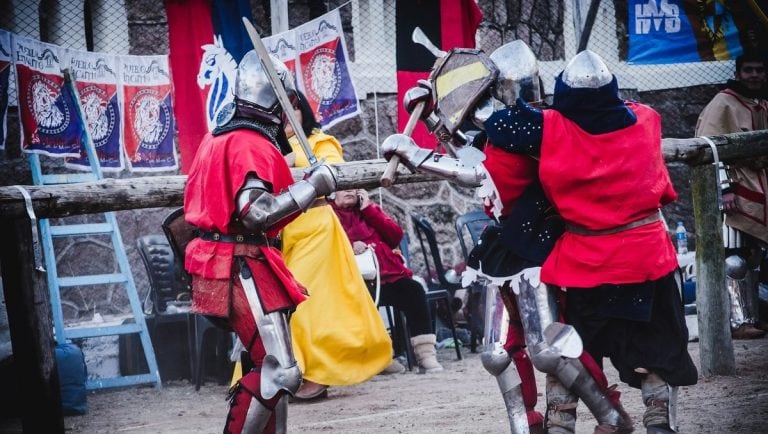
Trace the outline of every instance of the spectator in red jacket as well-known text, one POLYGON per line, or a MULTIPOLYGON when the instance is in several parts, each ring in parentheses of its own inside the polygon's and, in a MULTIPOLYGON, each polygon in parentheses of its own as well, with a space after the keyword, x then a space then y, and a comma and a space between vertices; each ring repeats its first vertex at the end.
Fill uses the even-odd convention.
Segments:
POLYGON ((369 247, 373 248, 379 264, 379 271, 381 284, 379 305, 392 306, 404 313, 414 349, 421 372, 436 372, 444 370, 436 358, 436 337, 431 328, 429 312, 424 290, 420 283, 411 278, 414 273, 405 266, 402 256, 395 251, 403 237, 403 229, 377 205, 370 201, 367 191, 361 190, 338 191, 332 205, 352 244, 355 254, 359 254, 369 247))

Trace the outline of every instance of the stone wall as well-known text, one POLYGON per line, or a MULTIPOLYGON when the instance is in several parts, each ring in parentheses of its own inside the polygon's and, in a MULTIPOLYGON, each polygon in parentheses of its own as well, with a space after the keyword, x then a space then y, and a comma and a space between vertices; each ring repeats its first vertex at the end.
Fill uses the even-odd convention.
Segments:
MULTIPOLYGON (((382 200, 384 208, 397 219, 410 235, 410 252, 415 272, 421 272, 424 267, 409 216, 413 213, 424 214, 435 227, 443 261, 447 266, 463 262, 453 222, 458 215, 480 207, 472 189, 458 188, 446 182, 401 185, 372 191, 374 199, 382 200)), ((480 6, 486 17, 478 32, 478 46, 490 52, 503 43, 519 38, 525 40, 542 60, 562 59, 564 55, 563 42, 563 1, 526 0, 518 1, 494 1, 480 0, 480 6)), ((360 116, 338 124, 327 131, 341 139, 346 160, 376 159, 376 143, 396 131, 397 95, 379 95, 361 101, 363 111, 360 116), (378 140, 376 133, 377 121, 374 113, 378 113, 378 140)), ((625 90, 625 96, 651 105, 662 114, 664 137, 692 137, 698 113, 717 90, 717 86, 698 86, 691 88, 639 93, 625 90)), ((163 2, 144 0, 126 0, 129 22, 130 49, 132 54, 162 54, 168 52, 167 20, 163 2)), ((141 299, 147 297, 148 285, 145 270, 136 250, 136 239, 143 235, 161 233, 160 223, 170 209, 145 209, 117 213, 123 239, 141 299)), ((125 298, 116 288, 107 289, 77 288, 65 294, 65 315, 69 318, 89 318, 95 313, 114 313, 128 310, 125 298)), ((84 240, 58 240, 57 245, 62 276, 79 268, 92 269, 101 263, 93 259, 108 257, 109 249, 104 240, 93 238, 84 240)), ((19 152, 16 112, 9 113, 9 137, 12 141, 4 154, 0 156, 0 185, 31 184, 28 165, 19 152)), ((670 170, 681 200, 664 210, 669 223, 682 219, 690 232, 693 228, 688 168, 683 165, 671 165, 670 170)), ((291 26, 304 22, 312 16, 307 1, 290 0, 291 26)), ((268 34, 269 22, 265 0, 251 0, 257 25, 268 34)), ((344 7, 342 15, 347 29, 351 7, 344 7)), ((114 262, 106 261, 101 265, 108 274, 115 267, 114 262)), ((117 176, 132 176, 126 172, 117 176)))

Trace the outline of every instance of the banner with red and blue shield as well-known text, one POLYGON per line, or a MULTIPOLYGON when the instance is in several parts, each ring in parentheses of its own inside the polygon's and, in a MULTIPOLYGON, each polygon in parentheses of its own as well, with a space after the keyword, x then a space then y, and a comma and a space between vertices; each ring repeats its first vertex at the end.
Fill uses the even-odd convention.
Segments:
POLYGON ((61 60, 58 46, 14 35, 12 39, 13 57, 16 67, 19 109, 21 128, 21 147, 24 152, 44 154, 57 157, 68 156, 76 157, 80 155, 84 130, 77 113, 76 102, 69 86, 63 86, 64 80, 61 70, 61 60))
POLYGON ((299 78, 300 86, 303 90, 321 125, 328 128, 338 122, 356 115, 360 112, 356 91, 352 80, 347 62, 345 41, 339 11, 336 9, 294 29, 297 46, 300 73, 299 78))
POLYGON ((0 150, 4 150, 7 137, 7 128, 6 126, 7 118, 10 75, 12 61, 11 56, 11 34, 3 30, 0 30, 0 150))
POLYGON ((120 78, 122 85, 123 142, 129 167, 133 171, 146 172, 175 170, 178 166, 173 137, 175 130, 172 101, 172 88, 167 56, 119 56, 120 70, 120 78))
MULTIPOLYGON (((120 140, 121 119, 118 95, 118 65, 116 56, 99 53, 67 49, 64 52, 64 64, 68 65, 76 81, 75 85, 78 92, 83 113, 85 125, 94 145, 99 163, 103 171, 121 171, 124 167, 124 160, 120 140)), ((80 158, 67 158, 66 163, 68 167, 80 170, 90 170, 89 160, 83 148, 80 158)))

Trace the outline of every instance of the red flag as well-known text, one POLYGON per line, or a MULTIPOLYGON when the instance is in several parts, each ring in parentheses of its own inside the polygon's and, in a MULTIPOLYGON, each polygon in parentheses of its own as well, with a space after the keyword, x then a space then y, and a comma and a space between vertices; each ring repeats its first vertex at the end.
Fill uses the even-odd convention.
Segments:
POLYGON ((186 173, 192 162, 201 139, 208 132, 205 105, 208 91, 199 87, 197 83, 197 74, 200 68, 203 53, 202 46, 214 42, 210 0, 166 0, 166 8, 168 20, 171 71, 174 89, 174 110, 178 131, 178 139, 182 173, 186 173))
MULTIPOLYGON (((474 0, 417 0, 406 2, 396 2, 396 19, 397 37, 396 41, 398 101, 402 102, 404 93, 416 84, 418 79, 426 79, 436 59, 426 48, 412 41, 412 34, 416 26, 420 28, 436 47, 446 51, 456 47, 474 48, 476 30, 482 18, 482 13, 474 0)), ((437 140, 430 135, 422 123, 419 123, 412 136, 421 147, 434 148, 437 140)), ((398 130, 402 131, 407 123, 409 116, 400 102, 398 106, 398 130)))

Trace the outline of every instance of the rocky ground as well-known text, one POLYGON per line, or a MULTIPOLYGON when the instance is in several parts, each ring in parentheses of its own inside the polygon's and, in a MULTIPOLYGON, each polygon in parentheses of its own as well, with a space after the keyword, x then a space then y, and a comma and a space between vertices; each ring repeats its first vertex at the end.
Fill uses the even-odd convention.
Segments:
MULTIPOLYGON (((356 386, 331 388, 327 399, 311 403, 296 403, 289 406, 289 433, 503 433, 509 431, 502 402, 494 380, 481 366, 479 356, 464 349, 464 359, 458 361, 453 349, 442 349, 438 355, 446 368, 446 372, 424 375, 413 372, 398 375, 378 376, 367 382, 356 386)), ((65 423, 68 433, 114 433, 123 432, 146 433, 183 432, 220 433, 227 408, 225 386, 207 383, 198 391, 186 381, 168 383, 160 390, 148 387, 94 392, 88 395, 89 410, 86 415, 66 417, 65 423)), ((697 385, 680 389, 680 433, 765 433, 768 419, 768 338, 751 341, 734 341, 737 369, 737 375, 700 378, 697 385)), ((624 406, 634 418, 637 432, 643 432, 640 419, 643 409, 638 391, 622 385, 624 406)), ((582 405, 579 409, 578 433, 591 433, 595 422, 582 405)), ((0 432, 21 432, 19 420, 0 421, 0 432)), ((695 361, 699 362, 699 343, 690 343, 689 349, 695 361)), ((606 369, 610 381, 617 382, 615 370, 610 366, 606 369)), ((543 390, 543 376, 538 374, 540 395, 543 390)), ((541 395, 537 408, 544 409, 541 395)))

